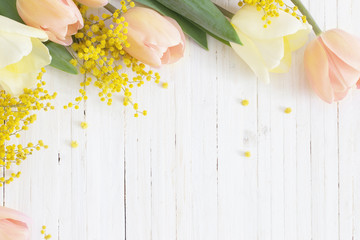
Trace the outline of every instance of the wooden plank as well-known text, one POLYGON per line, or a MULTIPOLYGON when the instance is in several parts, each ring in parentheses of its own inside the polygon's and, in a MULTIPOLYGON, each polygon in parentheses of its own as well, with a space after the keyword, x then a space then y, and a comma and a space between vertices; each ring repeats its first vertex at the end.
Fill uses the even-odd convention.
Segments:
MULTIPOLYGON (((109 239, 116 235, 118 239, 125 239, 125 170, 124 127, 125 123, 124 116, 124 108, 119 96, 113 95, 113 106, 108 106, 99 100, 97 94, 98 90, 92 87, 88 90, 89 98, 86 103, 85 121, 88 123, 88 129, 84 130, 80 128, 86 135, 86 152, 84 157, 86 162, 83 166, 79 165, 76 172, 84 172, 84 177, 86 180, 85 191, 85 195, 80 197, 86 204, 87 222, 87 231, 89 235, 96 239, 106 238, 109 239), (99 219, 107 219, 104 221, 99 221, 99 219)), ((76 122, 77 126, 80 127, 81 122, 76 122)))
MULTIPOLYGON (((352 164, 352 171, 353 175, 352 182, 352 237, 355 240, 359 240, 360 238, 360 170, 360 163, 359 159, 360 153, 360 117, 360 110, 358 107, 358 103, 360 100, 360 91, 353 91, 349 98, 344 104, 346 106, 345 111, 341 112, 343 127, 350 122, 352 125, 351 129, 352 141, 351 155, 353 163, 352 164), (352 107, 349 107, 350 103, 352 107), (351 103, 347 102, 348 101, 351 101, 351 103)), ((345 23, 340 20, 340 16, 338 21, 340 26, 348 31, 353 33, 357 36, 360 36, 360 28, 358 24, 360 20, 360 16, 357 12, 360 7, 360 1, 351 1, 351 8, 346 7, 344 11, 340 13, 341 16, 345 15, 345 11, 349 13, 351 20, 350 24, 345 24, 349 21, 347 17, 345 23)), ((348 142, 343 142, 343 146, 347 147, 348 142)), ((340 132, 340 135, 345 135, 347 133, 340 132)), ((340 105, 342 111, 344 106, 340 105)), ((346 6, 348 6, 349 2, 348 0, 346 6)), ((347 141, 349 139, 342 139, 347 141)))
MULTIPOLYGON (((209 54, 214 57, 205 61, 200 61, 192 65, 189 73, 192 79, 191 84, 191 116, 190 120, 191 128, 191 160, 191 170, 190 175, 191 193, 192 199, 191 206, 193 222, 192 231, 192 239, 211 239, 218 234, 217 224, 218 208, 218 199, 217 201, 218 191, 217 185, 218 177, 217 171, 218 157, 218 141, 217 137, 218 133, 218 128, 221 124, 217 118, 217 92, 217 83, 218 79, 216 65, 217 67, 217 47, 219 46, 214 39, 209 40, 209 52, 195 45, 189 49, 191 54, 205 60, 209 54), (199 71, 196 69, 203 69, 206 71, 199 71)), ((180 233, 178 238, 182 239, 180 233)))
MULTIPOLYGON (((355 161, 360 158, 354 154, 355 150, 354 148, 358 143, 354 141, 355 137, 354 131, 358 123, 358 118, 352 117, 360 115, 352 115, 357 112, 356 102, 350 96, 342 101, 338 106, 339 112, 338 118, 339 130, 339 173, 338 171, 339 182, 339 239, 354 239, 354 229, 356 224, 354 221, 354 208, 357 204, 354 200, 354 178, 355 174, 360 174, 354 172, 355 161)), ((353 1, 349 0, 338 2, 337 9, 338 13, 337 22, 338 27, 345 30, 359 35, 359 30, 353 27, 351 14, 353 1)))
MULTIPOLYGON (((352 202, 351 206, 352 210, 352 224, 351 228, 352 238, 356 240, 360 239, 360 207, 359 203, 360 199, 360 163, 359 159, 360 149, 360 135, 358 134, 360 131, 360 121, 359 117, 353 117, 356 116, 360 116, 360 110, 357 106, 357 104, 360 100, 360 92, 355 90, 350 98, 352 107, 346 109, 346 113, 344 110, 342 113, 343 119, 343 124, 352 124, 351 131, 352 139, 351 147, 345 145, 350 143, 348 142, 344 142, 339 146, 346 147, 342 150, 346 154, 351 156, 352 160, 352 171, 351 169, 352 177, 352 202), (347 148, 351 148, 352 153, 346 153, 346 148, 347 148), (347 119, 346 122, 344 120, 347 119)), ((346 209, 350 209, 348 205, 346 209)), ((346 105, 351 104, 349 103, 345 103, 346 105)), ((342 139, 347 141, 348 139, 342 139)), ((343 132, 340 133, 343 134, 343 132)))
POLYGON ((297 239, 297 225, 298 227, 297 218, 297 165, 298 161, 297 156, 297 122, 298 114, 297 110, 298 100, 296 96, 298 89, 297 85, 298 81, 304 81, 304 78, 298 78, 299 63, 302 59, 302 51, 297 51, 292 58, 292 67, 289 73, 283 75, 281 79, 274 79, 277 80, 281 80, 283 85, 282 108, 279 112, 283 117, 283 153, 283 167, 284 189, 284 239, 297 239), (288 114, 284 112, 286 108, 291 108, 292 112, 288 114))
MULTIPOLYGON (((297 239, 311 239, 312 233, 312 223, 311 219, 312 211, 311 180, 311 133, 310 114, 311 100, 310 96, 312 91, 305 77, 304 70, 303 56, 305 47, 299 49, 293 57, 292 78, 295 79, 296 93, 293 94, 296 96, 296 109, 294 110, 296 114, 296 191, 296 231, 297 239)), ((309 7, 309 1, 303 1, 306 7, 309 7)), ((313 35, 310 35, 310 40, 312 40, 313 35)))
MULTIPOLYGON (((124 155, 125 167, 125 181, 126 187, 125 191, 126 199, 126 238, 133 239, 150 239, 151 235, 151 167, 150 142, 150 133, 151 127, 146 117, 136 118, 134 116, 134 110, 130 107, 126 109, 125 122, 125 151, 124 155)), ((150 93, 139 88, 134 95, 134 99, 141 105, 142 102, 149 102, 150 93)))
MULTIPOLYGON (((324 233, 325 239, 338 239, 339 235, 339 230, 338 211, 339 213, 338 198, 339 193, 338 186, 338 174, 339 168, 338 168, 340 160, 338 154, 338 120, 337 122, 338 110, 336 104, 332 104, 331 106, 326 106, 324 118, 324 158, 325 156, 324 165, 324 189, 325 193, 324 206, 325 211, 324 220, 324 233)), ((337 19, 333 16, 338 16, 337 9, 338 1, 332 0, 325 3, 324 8, 324 14, 325 20, 324 29, 328 29, 335 28, 337 24, 337 19)))
POLYGON ((253 239, 257 237, 258 220, 257 207, 258 203, 257 176, 258 153, 257 138, 257 122, 256 113, 257 101, 256 97, 257 83, 256 78, 247 65, 237 56, 233 50, 225 46, 220 46, 218 52, 218 64, 217 68, 218 76, 218 152, 219 156, 218 161, 218 218, 219 226, 218 239, 253 239), (250 105, 246 106, 241 105, 242 100, 248 100, 250 105), (251 158, 244 157, 247 151, 251 152, 251 158), (230 61, 224 61, 224 59, 233 59, 230 61))
POLYGON ((175 169, 175 140, 175 104, 174 100, 175 92, 175 85, 177 81, 183 81, 182 76, 177 73, 177 69, 185 64, 183 61, 173 66, 161 69, 162 81, 167 81, 169 85, 168 89, 164 89, 159 85, 152 83, 149 89, 151 98, 147 104, 148 111, 148 115, 144 120, 150 122, 151 130, 150 128, 151 138, 150 142, 151 172, 151 235, 152 239, 176 239, 176 206, 175 169))
MULTIPOLYGON (((189 64, 181 64, 182 68, 174 77, 175 94, 174 98, 175 108, 175 141, 176 145, 175 152, 175 158, 173 174, 174 180, 174 186, 176 193, 176 239, 191 239, 193 231, 193 218, 192 203, 193 199, 192 192, 192 177, 191 173, 192 169, 192 160, 191 156, 192 142, 191 117, 191 110, 192 106, 191 95, 192 68, 192 64, 194 64, 202 59, 198 59, 195 63, 189 64)), ((188 45, 183 61, 192 57, 196 58, 196 52, 194 53, 196 46, 188 45)))
POLYGON ((293 78, 297 79, 296 84, 297 88, 296 93, 296 155, 296 201, 297 199, 296 206, 297 239, 311 239, 312 232, 311 213, 312 215, 311 205, 312 201, 311 190, 311 139, 310 118, 311 100, 310 96, 312 91, 305 77, 304 73, 303 54, 304 49, 298 51, 294 60, 295 69, 293 68, 294 73, 293 78))
POLYGON ((270 94, 269 98, 270 104, 270 120, 269 124, 270 128, 270 158, 271 166, 269 170, 271 173, 271 204, 270 202, 271 210, 271 235, 273 239, 284 239, 285 235, 285 208, 284 175, 284 141, 284 118, 286 117, 284 111, 284 102, 282 99, 284 89, 283 86, 283 81, 285 80, 285 76, 278 76, 272 75, 272 79, 270 87, 270 94))
POLYGON ((271 90, 270 85, 267 85, 258 80, 257 103, 257 132, 258 136, 257 141, 257 154, 258 158, 257 162, 258 168, 257 178, 258 184, 258 239, 272 239, 272 212, 271 201, 272 181, 271 183, 272 172, 270 171, 272 162, 271 161, 271 144, 270 107, 271 103, 270 98, 271 90))
MULTIPOLYGON (((310 120, 311 124, 310 129, 311 133, 310 137, 311 141, 310 149, 311 153, 310 159, 311 163, 311 208, 311 235, 313 239, 326 239, 324 235, 324 228, 325 230, 324 221, 325 211, 323 203, 325 202, 324 195, 324 168, 323 168, 325 159, 324 152, 324 113, 324 103, 312 92, 311 96, 310 115, 310 120)), ((324 26, 324 1, 310 1, 309 7, 310 11, 315 11, 315 16, 316 20, 320 26, 324 26)))

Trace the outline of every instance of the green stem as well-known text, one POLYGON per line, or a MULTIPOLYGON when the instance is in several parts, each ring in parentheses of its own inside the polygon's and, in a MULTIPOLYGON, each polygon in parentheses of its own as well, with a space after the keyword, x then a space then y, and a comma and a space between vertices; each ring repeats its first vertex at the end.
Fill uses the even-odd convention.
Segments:
POLYGON ((117 9, 116 7, 109 3, 108 4, 104 6, 104 8, 113 14, 114 14, 117 9))
POLYGON ((300 0, 291 0, 292 3, 297 6, 300 12, 307 18, 307 22, 312 25, 314 33, 318 36, 323 32, 316 22, 310 13, 300 0))

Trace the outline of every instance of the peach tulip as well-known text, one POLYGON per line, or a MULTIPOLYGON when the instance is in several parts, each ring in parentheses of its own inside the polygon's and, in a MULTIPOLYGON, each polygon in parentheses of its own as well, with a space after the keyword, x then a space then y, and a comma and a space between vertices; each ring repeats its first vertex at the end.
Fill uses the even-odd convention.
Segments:
POLYGON ((321 99, 329 103, 335 102, 343 99, 348 93, 350 89, 356 87, 360 88, 360 52, 358 52, 360 48, 360 39, 340 29, 333 29, 323 33, 311 42, 305 50, 304 61, 306 75, 316 93, 318 94, 321 99))
POLYGON ((42 29, 48 34, 50 40, 57 43, 68 46, 72 43, 72 39, 71 35, 77 33, 78 29, 83 28, 83 19, 79 10, 73 1, 74 0, 17 0, 16 5, 19 14, 25 23, 30 26, 42 29))
POLYGON ((174 63, 183 57, 185 46, 185 35, 176 21, 168 17, 163 16, 151 9, 140 7, 134 7, 129 10, 123 15, 128 23, 128 29, 127 40, 130 46, 124 48, 131 56, 148 65, 154 67, 159 67, 164 64, 174 63))
POLYGON ((107 4, 108 2, 108 0, 78 0, 78 2, 90 7, 97 7, 95 8, 101 7, 107 4))
POLYGON ((29 228, 30 223, 30 219, 22 213, 8 208, 2 207, 0 207, 0 239, 3 240, 29 240, 30 238, 30 232, 29 228))

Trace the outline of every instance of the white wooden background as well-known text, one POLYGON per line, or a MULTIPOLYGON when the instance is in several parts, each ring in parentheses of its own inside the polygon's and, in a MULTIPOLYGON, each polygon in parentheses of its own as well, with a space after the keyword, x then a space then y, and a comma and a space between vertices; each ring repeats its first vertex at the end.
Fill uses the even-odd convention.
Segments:
MULTIPOLYGON (((23 176, 4 189, 3 200, 5 205, 25 212, 33 218, 33 239, 40 239, 40 227, 45 224, 55 240, 173 240, 199 240, 212 239, 225 240, 244 239, 305 240, 360 239, 360 93, 356 92, 339 104, 328 105, 313 94, 304 78, 302 59, 303 49, 293 56, 293 67, 287 75, 273 75, 270 86, 259 82, 247 66, 230 48, 210 39, 208 53, 189 40, 185 56, 179 63, 161 69, 162 78, 169 81, 169 89, 165 90, 156 85, 148 84, 135 94, 138 101, 149 112, 148 116, 135 119, 131 108, 125 109, 118 99, 111 108, 99 101, 94 88, 88 101, 78 110, 65 110, 61 107, 76 96, 81 76, 71 76, 49 68, 46 78, 50 89, 59 92, 55 111, 38 115, 38 120, 22 138, 23 142, 43 140, 50 145, 50 149, 36 153, 22 167, 23 176), (76 150, 70 147, 71 139, 80 142, 76 150), (79 126, 83 120, 90 124, 86 131, 79 126), (242 98, 251 102, 247 108, 241 105, 242 98), (292 114, 283 114, 286 107, 293 108, 292 114), (244 151, 252 152, 251 158, 244 158, 244 151)), ((360 0, 308 0, 304 2, 310 8, 319 24, 327 29, 339 27, 360 36, 360 0)), ((217 0, 219 4, 233 12, 237 9, 235 0, 217 0)))

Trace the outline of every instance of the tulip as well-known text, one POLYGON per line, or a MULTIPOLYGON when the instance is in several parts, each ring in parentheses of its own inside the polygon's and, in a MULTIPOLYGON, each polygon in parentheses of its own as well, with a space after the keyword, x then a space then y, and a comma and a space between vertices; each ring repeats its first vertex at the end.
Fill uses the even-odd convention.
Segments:
POLYGON ((29 231, 30 223, 30 219, 22 213, 8 208, 2 207, 0 207, 0 239, 3 240, 29 240, 30 238, 30 229, 29 231))
POLYGON ((315 92, 317 93, 320 98, 328 103, 336 102, 343 99, 348 94, 349 90, 356 87, 360 88, 360 53, 356 51, 360 50, 360 39, 340 29, 332 29, 321 34, 309 44, 305 51, 304 62, 306 75, 315 92))
POLYGON ((124 48, 131 56, 148 65, 154 67, 159 67, 163 64, 167 64, 176 62, 183 56, 185 47, 185 35, 176 21, 168 17, 163 16, 151 9, 140 7, 133 7, 124 14, 125 20, 128 24, 127 42, 128 42, 130 46, 124 48))
POLYGON ((281 73, 287 72, 290 68, 291 64, 291 53, 300 48, 307 42, 309 34, 311 30, 311 26, 297 19, 290 14, 283 11, 279 11, 279 17, 269 17, 271 23, 264 27, 265 22, 262 20, 263 12, 257 10, 255 6, 245 5, 234 16, 231 21, 241 40, 243 45, 232 43, 230 44, 235 51, 249 66, 253 70, 257 77, 267 83, 270 82, 269 72, 281 73))
POLYGON ((47 34, 43 31, 17 22, 6 17, 0 16, 0 53, 1 51, 0 60, 0 89, 4 90, 8 93, 14 95, 18 95, 22 93, 24 88, 31 88, 35 86, 37 80, 37 76, 41 68, 51 63, 51 57, 47 47, 40 41, 44 41, 48 40, 47 34))
POLYGON ((79 10, 73 1, 74 0, 17 0, 16 4, 18 12, 23 21, 28 25, 34 27, 44 30, 48 35, 50 40, 57 43, 67 46, 72 43, 72 39, 71 35, 74 35, 77 31, 83 27, 83 19, 79 10))
POLYGON ((78 0, 78 2, 90 7, 97 7, 95 8, 101 7, 107 4, 108 2, 108 0, 78 0))

